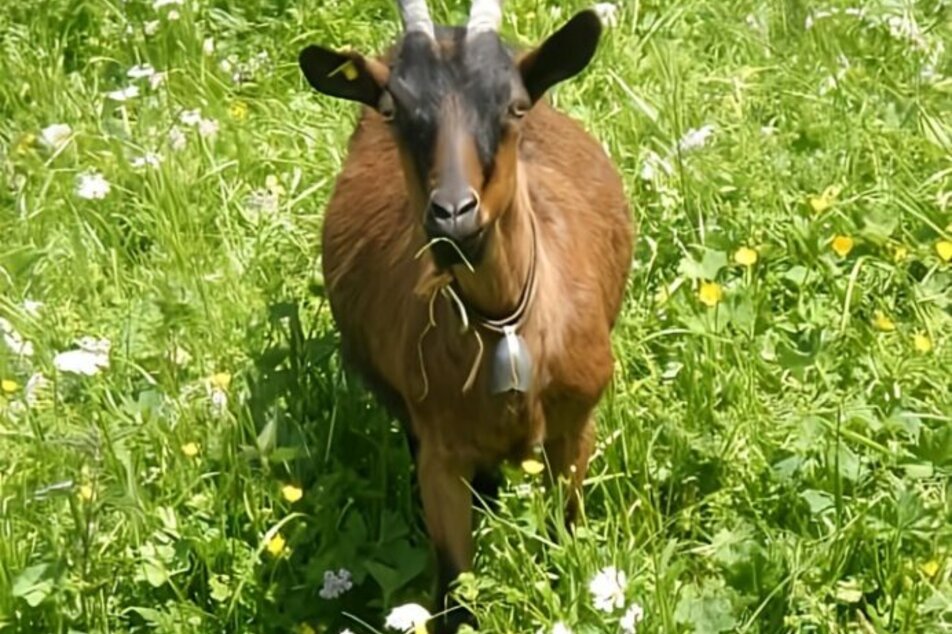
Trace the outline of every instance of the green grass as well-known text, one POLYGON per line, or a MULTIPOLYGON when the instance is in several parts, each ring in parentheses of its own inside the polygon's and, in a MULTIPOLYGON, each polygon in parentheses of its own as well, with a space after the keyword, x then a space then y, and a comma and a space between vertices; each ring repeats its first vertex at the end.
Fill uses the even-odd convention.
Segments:
MULTIPOLYGON (((480 514, 476 571, 459 588, 488 633, 533 632, 562 620, 577 633, 615 632, 619 615, 595 612, 586 584, 600 568, 613 564, 628 574, 627 600, 645 607, 640 632, 952 632, 952 265, 940 257, 941 240, 952 241, 952 6, 940 0, 867 2, 865 16, 816 14, 845 4, 807 1, 633 0, 621 4, 591 69, 551 95, 556 105, 584 121, 617 161, 642 228, 627 299, 614 336, 617 377, 599 410, 600 440, 586 486, 585 519, 576 536, 549 543, 545 524, 559 512, 530 476, 511 471, 499 508, 480 514), (678 152, 678 138, 706 124, 715 129, 703 147, 678 152), (723 299, 709 307, 698 296, 703 282, 717 283, 723 299), (890 16, 904 16, 922 29, 918 44, 911 39, 890 16), (758 261, 748 268, 733 261, 744 245, 758 250, 758 261), (854 241, 843 257, 831 247, 838 234, 854 241)), ((373 51, 396 35, 395 11, 388 0, 200 0, 157 10, 146 0, 25 0, 0 6, 0 161, 0 314, 35 350, 30 358, 0 347, 0 632, 327 632, 380 630, 390 606, 428 600, 429 557, 403 437, 341 367, 320 273, 320 218, 356 115, 353 106, 311 94, 296 67, 297 50, 310 41, 373 51), (85 335, 110 340, 109 368, 89 378, 55 371, 52 358, 85 335), (168 73, 165 82, 120 105, 104 96, 131 83, 124 73, 139 62, 168 73), (104 200, 84 200, 75 194, 78 174, 100 171, 112 186, 104 200), (336 600, 319 597, 325 569, 353 573, 354 587, 336 600), (180 112, 197 108, 220 126, 213 139, 179 122, 180 112), (37 138, 54 122, 72 126, 70 142, 54 153, 37 138), (147 151, 161 155, 159 167, 134 169, 129 162, 147 151), (169 148, 173 125, 186 132, 185 148, 169 148), (38 372, 50 380, 27 397, 27 383, 38 372), (296 503, 281 494, 288 483, 304 490, 296 503)), ((537 42, 581 3, 511 0, 506 7, 505 31, 522 44, 537 42)), ((461 20, 465 5, 432 1, 437 19, 461 20)))

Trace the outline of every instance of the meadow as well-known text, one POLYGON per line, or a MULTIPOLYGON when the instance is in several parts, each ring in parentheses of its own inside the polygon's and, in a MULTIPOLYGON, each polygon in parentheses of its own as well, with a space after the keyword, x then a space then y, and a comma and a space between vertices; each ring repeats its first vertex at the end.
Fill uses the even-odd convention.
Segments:
MULTIPOLYGON (((549 534, 559 503, 543 493, 539 477, 510 467, 498 505, 479 510, 477 566, 456 591, 490 633, 716 632, 952 632, 952 4, 946 0, 770 0, 626 0, 600 6, 608 27, 592 66, 549 97, 601 139, 619 167, 641 228, 625 305, 614 335, 616 376, 598 411, 599 442, 585 486, 584 517, 574 536, 549 534), (626 576, 610 605, 594 600, 589 583, 609 565, 626 576)), ((313 94, 297 69, 297 52, 309 42, 379 51, 399 32, 391 0, 24 0, 0 5, 0 633, 382 633, 387 612, 407 602, 426 604, 433 575, 404 436, 340 364, 320 270, 321 217, 357 114, 355 106, 313 94)), ((514 43, 534 45, 585 4, 550 0, 510 0, 505 7, 504 32, 514 43)), ((432 0, 437 21, 462 22, 468 3, 432 0)))

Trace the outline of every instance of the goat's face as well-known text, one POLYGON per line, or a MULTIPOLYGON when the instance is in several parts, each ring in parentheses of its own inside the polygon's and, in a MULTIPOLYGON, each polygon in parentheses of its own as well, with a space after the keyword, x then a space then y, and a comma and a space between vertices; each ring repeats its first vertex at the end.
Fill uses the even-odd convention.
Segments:
MULTIPOLYGON (((510 208, 517 189, 520 128, 523 118, 550 86, 581 71, 592 58, 601 29, 596 14, 583 11, 537 48, 517 57, 505 46, 494 28, 474 28, 472 16, 469 27, 409 29, 384 62, 351 52, 339 53, 313 45, 301 51, 300 64, 310 84, 321 93, 363 102, 377 110, 389 123, 398 146, 413 211, 418 212, 427 238, 448 238, 471 263, 479 259, 487 230, 510 208)), ((439 265, 458 263, 457 249, 437 243, 433 250, 439 265)))

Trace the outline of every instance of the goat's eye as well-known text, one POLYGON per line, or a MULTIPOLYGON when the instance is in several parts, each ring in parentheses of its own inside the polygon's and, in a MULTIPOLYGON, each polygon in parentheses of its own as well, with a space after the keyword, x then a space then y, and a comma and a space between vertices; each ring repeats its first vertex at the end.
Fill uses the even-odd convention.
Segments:
POLYGON ((530 109, 530 104, 526 101, 518 100, 511 103, 509 107, 509 114, 510 116, 518 119, 524 117, 530 109))
POLYGON ((391 93, 384 91, 379 101, 377 109, 385 121, 392 121, 395 114, 395 105, 394 100, 390 94, 391 93))

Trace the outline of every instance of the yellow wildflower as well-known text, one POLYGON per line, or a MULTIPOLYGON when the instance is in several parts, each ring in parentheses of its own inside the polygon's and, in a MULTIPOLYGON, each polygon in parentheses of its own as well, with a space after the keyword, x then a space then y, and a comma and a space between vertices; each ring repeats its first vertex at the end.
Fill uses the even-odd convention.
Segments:
POLYGON ((300 500, 303 496, 303 492, 301 488, 289 484, 281 488, 281 492, 284 499, 291 503, 294 503, 300 500))
POLYGON ((928 577, 934 577, 938 572, 940 568, 939 562, 934 559, 932 559, 920 565, 920 570, 928 577))
POLYGON ((708 307, 715 307, 723 298, 723 291, 721 286, 715 282, 702 282, 699 289, 698 296, 700 301, 708 307))
POLYGON ((822 213, 832 207, 840 190, 838 186, 828 186, 821 194, 808 197, 808 202, 813 211, 818 214, 822 213))
POLYGON ((854 241, 850 236, 838 235, 834 237, 830 247, 841 257, 846 257, 852 250, 854 246, 854 241))
POLYGON ((0 390, 8 394, 11 394, 17 390, 20 386, 14 380, 10 379, 3 379, 0 383, 0 390))
POLYGON ((914 335, 913 340, 913 344, 916 351, 925 354, 931 352, 933 348, 933 343, 930 337, 926 334, 919 332, 914 335))
POLYGON ((738 249, 734 255, 734 262, 740 265, 749 267, 754 265, 758 260, 759 255, 756 250, 746 246, 738 249))
POLYGON ((248 104, 243 101, 240 100, 232 102, 229 108, 229 113, 232 118, 240 122, 246 120, 248 115, 249 109, 248 104))
POLYGON ((935 248, 938 255, 942 261, 947 263, 952 261, 952 241, 945 240, 941 240, 935 244, 935 248))
POLYGON ((266 548, 269 553, 273 556, 278 557, 285 551, 287 543, 286 540, 281 533, 276 533, 268 542, 266 548))
POLYGON ((874 312, 874 317, 872 321, 874 327, 879 330, 885 332, 891 332, 896 330, 896 325, 894 321, 887 316, 881 311, 878 310, 874 312))
POLYGON ((908 258, 908 249, 904 246, 900 245, 895 248, 893 254, 893 261, 896 263, 900 263, 905 262, 908 258))
POLYGON ((199 454, 200 448, 198 444, 194 442, 190 442, 181 446, 181 450, 184 455, 189 458, 193 458, 199 454))
POLYGON ((529 458, 521 462, 521 468, 528 474, 534 476, 539 474, 543 471, 545 467, 543 463, 537 460, 529 458))
POLYGON ((78 491, 78 495, 80 499, 87 502, 92 500, 94 495, 93 487, 89 484, 84 484, 79 487, 78 491))
POLYGON ((15 154, 22 155, 29 151, 36 141, 36 135, 32 133, 27 133, 22 135, 16 144, 15 149, 15 154))
POLYGON ((213 387, 223 391, 227 391, 230 385, 231 379, 232 378, 230 374, 225 372, 221 372, 215 374, 210 377, 210 382, 213 387))

